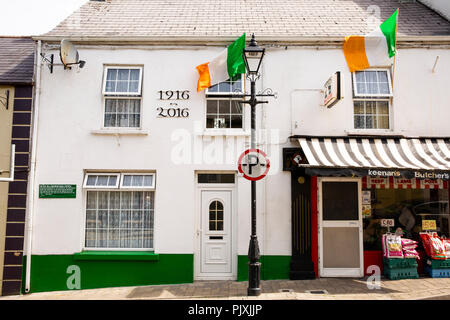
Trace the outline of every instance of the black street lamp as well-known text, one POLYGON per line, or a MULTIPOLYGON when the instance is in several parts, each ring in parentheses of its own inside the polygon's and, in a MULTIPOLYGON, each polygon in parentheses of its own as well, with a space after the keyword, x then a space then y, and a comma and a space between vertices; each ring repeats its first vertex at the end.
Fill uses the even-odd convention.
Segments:
MULTIPOLYGON (((247 71, 247 78, 251 83, 251 90, 250 95, 243 95, 251 98, 241 102, 251 105, 251 149, 256 149, 256 134, 255 130, 256 114, 256 104, 267 103, 267 101, 258 101, 256 97, 259 96, 276 96, 273 94, 256 94, 255 84, 256 80, 260 77, 259 70, 266 49, 258 47, 254 35, 253 33, 249 46, 243 50, 243 59, 244 59, 247 71)), ((256 181, 251 181, 251 234, 248 253, 249 263, 249 277, 248 296, 259 296, 261 292, 260 285, 260 271, 261 263, 259 262, 260 256, 260 252, 256 232, 256 181)))

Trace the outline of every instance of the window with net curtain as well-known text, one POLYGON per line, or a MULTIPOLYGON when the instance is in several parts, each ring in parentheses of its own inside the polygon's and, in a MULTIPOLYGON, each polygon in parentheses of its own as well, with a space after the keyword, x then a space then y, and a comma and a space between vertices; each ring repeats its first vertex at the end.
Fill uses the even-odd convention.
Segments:
POLYGON ((110 249, 153 249, 154 193, 154 176, 134 174, 130 175, 124 174, 120 176, 114 175, 88 174, 84 186, 87 190, 86 208, 85 241, 85 248, 110 249), (117 179, 121 179, 120 185, 117 179))
POLYGON ((104 120, 104 127, 120 127, 139 128, 141 124, 141 93, 142 67, 105 67, 104 88, 103 93, 105 97, 104 120))
POLYGON ((390 97, 392 97, 392 90, 389 70, 366 70, 362 71, 358 71, 353 74, 354 113, 354 129, 389 129, 390 127, 389 115, 390 101, 390 97))
POLYGON ((221 129, 225 128, 234 129, 243 129, 243 111, 242 104, 237 101, 242 99, 235 96, 242 93, 242 89, 243 83, 242 78, 239 78, 234 81, 228 80, 210 87, 206 93, 207 100, 206 113, 206 129, 221 129))

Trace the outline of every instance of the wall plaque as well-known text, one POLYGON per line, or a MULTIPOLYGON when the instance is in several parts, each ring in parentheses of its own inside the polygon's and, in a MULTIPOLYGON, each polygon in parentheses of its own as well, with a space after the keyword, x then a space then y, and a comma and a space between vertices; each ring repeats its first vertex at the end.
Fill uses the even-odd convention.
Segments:
POLYGON ((39 198, 76 198, 76 185, 68 184, 40 184, 39 187, 39 198))

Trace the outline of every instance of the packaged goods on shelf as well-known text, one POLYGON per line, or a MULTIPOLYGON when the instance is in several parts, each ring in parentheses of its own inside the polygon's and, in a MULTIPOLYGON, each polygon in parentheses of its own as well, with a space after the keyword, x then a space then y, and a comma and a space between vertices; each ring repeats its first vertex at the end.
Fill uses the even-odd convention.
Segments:
POLYGON ((387 258, 400 258, 400 259, 404 258, 404 256, 402 250, 401 237, 397 235, 388 233, 383 235, 382 238, 383 256, 387 258))
POLYGON ((444 242, 437 234, 436 232, 431 233, 425 232, 419 234, 422 240, 425 251, 427 255, 428 256, 433 259, 439 260, 443 260, 447 259, 447 257, 444 242))

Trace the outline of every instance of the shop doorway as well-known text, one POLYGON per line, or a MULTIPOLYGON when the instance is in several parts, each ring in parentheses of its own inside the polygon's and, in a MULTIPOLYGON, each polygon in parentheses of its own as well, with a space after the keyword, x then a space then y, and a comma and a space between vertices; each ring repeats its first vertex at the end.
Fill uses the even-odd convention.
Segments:
MULTIPOLYGON (((199 184, 198 192, 199 196, 198 209, 199 213, 197 235, 197 245, 195 261, 195 280, 236 280, 236 267, 237 263, 236 258, 234 241, 235 235, 234 229, 235 220, 234 186, 227 180, 223 183, 214 183, 221 180, 213 179, 211 183, 199 184)), ((233 184, 234 182, 234 173, 233 175, 233 184)), ((199 178, 199 182, 203 182, 199 178)))
POLYGON ((319 198, 318 202, 319 212, 319 275, 322 277, 362 277, 364 273, 363 266, 363 249, 361 203, 361 180, 353 178, 318 178, 319 198))

